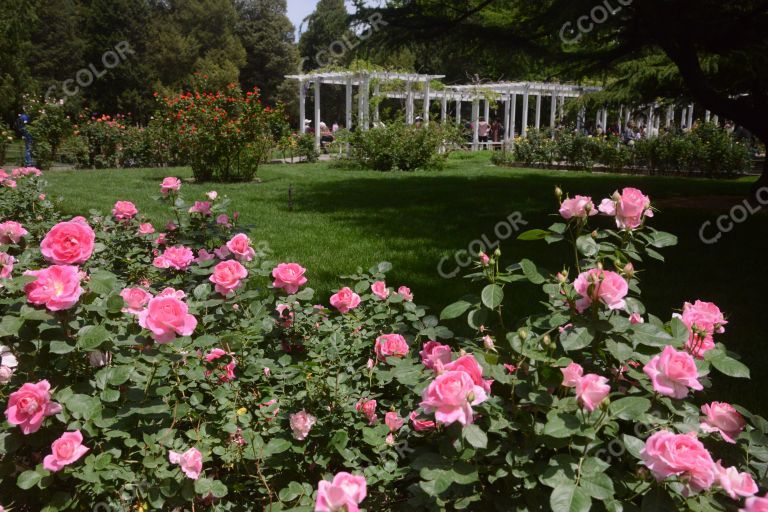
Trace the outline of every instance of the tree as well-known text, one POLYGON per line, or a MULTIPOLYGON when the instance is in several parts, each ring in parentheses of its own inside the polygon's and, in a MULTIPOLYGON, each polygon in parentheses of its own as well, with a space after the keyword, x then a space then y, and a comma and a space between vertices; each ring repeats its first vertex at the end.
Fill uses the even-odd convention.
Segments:
MULTIPOLYGON (((768 0, 725 2, 714 0, 626 0, 598 3, 590 0, 398 0, 377 11, 390 23, 388 30, 389 44, 411 44, 415 41, 446 44, 458 48, 480 43, 497 48, 500 54, 520 51, 554 66, 558 76, 565 78, 607 77, 609 87, 614 84, 625 87, 642 84, 641 88, 631 89, 636 96, 651 102, 662 94, 669 94, 676 81, 680 85, 677 95, 690 97, 703 107, 748 129, 764 143, 768 142, 768 40, 765 36, 765 28, 768 24, 768 0), (649 60, 654 64, 657 80, 633 81, 624 73, 649 60), (669 77, 669 63, 674 67, 676 77, 669 77)), ((357 19, 365 18, 375 11, 358 1, 357 19)), ((757 185, 768 185, 768 161, 757 185)))
POLYGON ((25 0, 6 0, 0 3, 0 114, 8 122, 13 122, 22 104, 22 97, 24 93, 34 92, 35 83, 26 61, 31 48, 29 41, 30 32, 36 18, 33 6, 25 0))
POLYGON ((299 51, 302 58, 303 70, 308 71, 332 65, 343 65, 350 62, 351 57, 345 49, 344 40, 351 41, 354 37, 349 27, 349 15, 343 0, 319 0, 316 9, 306 20, 307 28, 302 34, 299 43, 299 51), (337 41, 341 41, 342 45, 334 45, 337 41))

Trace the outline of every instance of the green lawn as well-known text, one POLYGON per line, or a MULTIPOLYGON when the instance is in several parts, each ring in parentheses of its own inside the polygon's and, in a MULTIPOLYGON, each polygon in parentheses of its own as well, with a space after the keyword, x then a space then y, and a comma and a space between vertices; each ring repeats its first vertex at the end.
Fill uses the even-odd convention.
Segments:
MULTIPOLYGON (((462 278, 444 279, 437 273, 438 262, 485 235, 494 241, 494 227, 512 213, 520 212, 530 227, 546 227, 555 219, 556 205, 552 190, 558 184, 566 191, 601 198, 624 186, 636 186, 650 195, 660 210, 652 225, 679 235, 680 246, 666 250, 667 264, 651 264, 643 275, 645 300, 651 312, 665 319, 686 300, 714 300, 729 316, 728 330, 719 339, 743 355, 753 372, 752 383, 717 377, 714 396, 728 398, 764 412, 768 401, 753 391, 756 384, 768 384, 768 357, 764 348, 767 341, 761 318, 768 281, 764 255, 768 246, 768 230, 763 213, 754 216, 710 246, 699 241, 700 224, 728 212, 734 196, 746 196, 750 181, 718 181, 494 168, 485 154, 452 158, 444 172, 386 173, 332 169, 328 164, 280 165, 265 166, 259 172, 261 184, 204 185, 185 184, 183 191, 189 200, 213 188, 233 199, 245 223, 253 224, 252 239, 269 241, 277 260, 296 261, 307 267, 311 286, 320 292, 323 300, 340 282, 336 277, 387 259, 396 266, 388 279, 390 285, 409 284, 418 301, 439 310, 468 291, 462 278), (288 204, 288 188, 293 188, 293 209, 288 204)), ((94 208, 107 212, 118 198, 132 201, 155 221, 165 223, 163 208, 152 200, 164 175, 190 178, 189 168, 174 169, 58 171, 47 172, 50 197, 63 196, 62 208, 73 216, 94 208)), ((512 237, 501 244, 505 260, 511 263, 526 256, 555 271, 566 254, 552 254, 544 242, 519 242, 512 237)), ((523 314, 535 310, 541 293, 533 286, 519 285, 508 293, 510 311, 523 314)))

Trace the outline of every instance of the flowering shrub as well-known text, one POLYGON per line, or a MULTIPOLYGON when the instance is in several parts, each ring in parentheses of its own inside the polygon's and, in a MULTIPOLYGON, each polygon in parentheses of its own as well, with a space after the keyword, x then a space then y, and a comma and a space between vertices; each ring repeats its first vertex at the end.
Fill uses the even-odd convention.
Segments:
POLYGON ((24 97, 31 120, 27 128, 33 139, 32 154, 35 164, 43 170, 47 169, 56 161, 60 146, 71 132, 72 126, 70 118, 67 114, 63 100, 54 101, 38 100, 31 97, 24 97))
POLYGON ((267 249, 238 228, 238 216, 214 190, 188 204, 183 197, 184 183, 170 176, 158 186, 158 200, 167 203, 172 218, 163 227, 150 225, 127 197, 107 213, 61 221, 52 217, 40 232, 27 232, 23 224, 1 227, 0 399, 7 419, 0 429, 0 501, 19 510, 89 510, 98 505, 112 509, 279 510, 611 510, 759 510, 767 498, 756 497, 768 462, 765 440, 768 421, 737 406, 704 399, 717 371, 733 377, 748 377, 748 371, 716 338, 729 324, 716 305, 701 300, 685 303, 679 315, 665 321, 648 313, 640 300, 640 283, 635 268, 645 257, 662 258, 656 250, 676 243, 674 237, 646 226, 654 213, 650 199, 636 189, 625 189, 598 203, 583 195, 561 201, 562 222, 521 235, 522 239, 571 244, 575 260, 559 272, 545 272, 527 259, 504 269, 500 254, 482 255, 471 278, 482 290, 445 308, 439 317, 448 323, 465 316, 473 336, 459 337, 418 304, 408 286, 389 286, 386 262, 341 278, 339 289, 326 302, 310 288, 316 271, 294 262, 269 263, 267 249), (515 320, 502 305, 509 286, 521 280, 541 285, 546 306, 540 315, 515 320))
POLYGON ((13 143, 15 139, 15 135, 11 129, 7 127, 4 123, 0 122, 0 166, 4 165, 6 157, 7 147, 13 143))

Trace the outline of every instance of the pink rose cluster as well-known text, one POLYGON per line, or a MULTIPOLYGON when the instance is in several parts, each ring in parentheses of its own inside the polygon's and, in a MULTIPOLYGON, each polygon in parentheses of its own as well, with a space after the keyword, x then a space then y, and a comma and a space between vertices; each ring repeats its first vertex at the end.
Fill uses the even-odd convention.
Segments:
POLYGON ((372 399, 363 398, 356 403, 355 407, 356 411, 360 413, 365 416, 368 421, 369 425, 373 425, 377 423, 378 417, 376 411, 377 405, 377 401, 372 399))
POLYGON ((194 260, 195 258, 193 251, 189 248, 184 246, 172 246, 174 247, 169 247, 159 256, 154 259, 153 266, 160 269, 165 269, 172 268, 181 271, 187 270, 194 260))
POLYGON ((626 305, 625 298, 628 293, 628 283, 622 276, 615 272, 595 268, 581 273, 574 282, 574 288, 581 298, 575 301, 575 307, 579 313, 584 311, 594 303, 603 303, 611 310, 624 309, 626 305))
POLYGON ((141 327, 149 330, 153 339, 160 344, 172 342, 177 336, 190 336, 197 325, 197 319, 188 312, 188 306, 182 300, 185 296, 184 291, 178 291, 172 288, 166 288, 163 292, 149 300, 145 309, 138 314, 138 320, 141 327))
POLYGON ((367 490, 366 481, 364 476, 356 476, 346 472, 338 472, 330 482, 325 480, 320 481, 318 485, 317 496, 314 512, 358 512, 360 503, 364 500, 367 494, 367 490))
MULTIPOLYGON (((9 254, 4 252, 0 252, 0 279, 7 279, 11 277, 14 266, 16 260, 13 256, 9 254)), ((0 283, 0 287, 2 287, 2 283, 0 283)))
POLYGON ((680 318, 689 330, 689 339, 686 345, 686 349, 695 357, 701 359, 704 354, 715 347, 714 338, 715 333, 721 334, 725 332, 724 326, 728 323, 725 319, 723 314, 718 307, 714 303, 697 300, 692 304, 687 302, 684 304, 682 314, 680 318))
POLYGON ((591 197, 587 196, 576 195, 574 198, 569 198, 562 201, 559 212, 562 217, 567 220, 574 219, 585 219, 589 216, 597 215, 598 212, 593 202, 591 197))
POLYGON ((598 209, 602 214, 615 217, 616 224, 618 228, 630 231, 641 227, 644 222, 646 217, 653 217, 654 215, 649 197, 645 195, 639 190, 635 188, 627 187, 622 190, 620 194, 617 190, 610 198, 603 199, 598 209))
POLYGON ((563 375, 562 385, 565 387, 575 388, 577 398, 583 407, 592 412, 601 404, 610 393, 611 389, 607 378, 594 374, 583 374, 583 368, 579 364, 572 362, 567 367, 559 369, 563 375))

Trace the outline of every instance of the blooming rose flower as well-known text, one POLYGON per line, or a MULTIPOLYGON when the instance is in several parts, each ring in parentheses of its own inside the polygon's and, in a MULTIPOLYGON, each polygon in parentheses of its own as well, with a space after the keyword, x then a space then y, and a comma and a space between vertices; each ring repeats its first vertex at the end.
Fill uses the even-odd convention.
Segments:
POLYGON ((565 368, 560 369, 563 375, 563 380, 562 385, 565 387, 576 387, 576 386, 582 377, 583 373, 583 368, 579 364, 572 362, 565 368))
POLYGON ((12 425, 18 425, 25 435, 37 432, 40 428, 45 417, 57 414, 63 409, 59 404, 51 401, 50 392, 50 384, 46 379, 35 383, 25 383, 16 391, 10 394, 5 414, 7 421, 12 425))
POLYGON ((610 388, 607 378, 594 374, 587 374, 580 378, 576 384, 575 389, 576 395, 578 399, 585 408, 591 412, 607 397, 610 392, 610 388))
POLYGON ((215 284, 215 290, 222 295, 229 296, 233 294, 242 284, 241 280, 248 276, 248 272, 237 260, 229 260, 218 263, 214 268, 213 273, 208 279, 215 284))
POLYGON ((762 497, 750 497, 746 499, 744 508, 739 510, 739 512, 768 512, 768 494, 762 497))
POLYGON ((650 360, 643 368, 644 373, 651 379, 654 390, 660 394, 680 399, 687 396, 689 388, 702 391, 703 387, 698 380, 698 371, 693 357, 688 353, 676 350, 668 344, 661 353, 650 360))
POLYGON ((226 351, 220 348, 213 348, 209 353, 204 356, 205 361, 210 362, 220 358, 228 354, 226 351))
POLYGON ((183 453, 179 453, 174 451, 169 451, 169 462, 173 464, 178 464, 187 477, 194 480, 198 479, 202 470, 202 454, 197 449, 193 447, 183 453))
POLYGON ((112 212, 116 220, 121 221, 130 220, 139 212, 133 202, 127 201, 117 201, 114 206, 112 212))
POLYGON ((457 421, 463 425, 472 424, 474 419, 472 407, 488 400, 484 387, 475 384, 469 374, 464 371, 446 371, 436 377, 423 392, 422 399, 420 406, 427 413, 435 412, 435 421, 448 425, 457 421))
POLYGON ((387 299, 390 293, 390 292, 386 285, 385 281, 376 281, 371 285, 371 289, 374 295, 375 295, 381 299, 387 299))
POLYGON ((405 420, 399 416, 397 412, 393 411, 385 413, 385 423, 391 432, 395 432, 399 430, 404 424, 405 420))
POLYGON ((155 233, 155 229, 151 223, 141 223, 138 229, 138 233, 142 235, 147 235, 155 233))
POLYGON ((183 246, 175 246, 166 248, 161 255, 154 259, 153 266, 160 269, 171 268, 182 271, 187 269, 195 259, 194 253, 190 248, 183 246))
POLYGON ((4 252, 0 252, 0 279, 6 279, 10 277, 12 273, 16 259, 12 256, 4 252))
POLYGON ((573 198, 565 199, 562 203, 559 212, 562 217, 567 220, 574 218, 579 218, 584 219, 590 216, 595 216, 598 212, 591 198, 592 197, 577 195, 573 198))
POLYGON ((704 415, 700 424, 701 430, 708 433, 719 432, 725 441, 731 443, 736 443, 735 439, 746 426, 746 422, 742 415, 730 404, 722 402, 711 402, 713 403, 702 405, 701 410, 704 415))
POLYGON ((414 296, 411 292, 410 288, 406 286, 400 286, 397 291, 398 295, 400 295, 405 301, 409 302, 413 301, 414 296))
POLYGON ((407 355, 409 351, 409 347, 405 339, 400 334, 385 334, 380 336, 376 339, 374 348, 377 355, 377 359, 384 361, 389 357, 403 357, 407 355))
POLYGON ((83 440, 81 431, 77 430, 72 432, 66 432, 60 437, 52 443, 51 449, 52 453, 44 458, 43 463, 44 468, 52 472, 58 472, 66 466, 75 462, 87 453, 90 449, 82 444, 83 440))
POLYGON ((713 485, 716 477, 715 465, 710 454, 697 438, 695 433, 683 434, 676 434, 666 431, 659 431, 648 438, 641 452, 643 462, 651 471, 658 482, 673 476, 678 476, 687 481, 687 485, 693 492, 697 492, 708 489, 713 485))
POLYGON ((635 188, 627 187, 622 190, 621 195, 617 190, 610 199, 604 199, 599 206, 599 211, 606 215, 615 216, 617 227, 621 229, 632 230, 636 229, 641 226, 646 217, 654 217, 653 211, 650 206, 650 199, 639 190, 635 188))
POLYGON ((410 412, 409 418, 415 431, 422 431, 435 430, 436 426, 435 422, 431 420, 422 420, 418 419, 418 410, 410 412))
POLYGON ((358 504, 363 501, 367 494, 366 480, 364 476, 356 476, 346 472, 340 472, 335 475, 332 482, 323 480, 319 482, 314 512, 359 512, 358 504))
POLYGON ((14 369, 9 367, 0 365, 0 384, 8 384, 11 380, 13 376, 14 369))
POLYGON ((215 201, 217 199, 218 195, 219 194, 215 191, 210 191, 206 193, 206 195, 211 201, 215 201))
POLYGON ((155 243, 158 245, 165 245, 167 242, 167 235, 164 233, 159 233, 157 239, 156 237, 155 243))
POLYGON ((693 355, 698 358, 703 358, 703 354, 715 347, 713 336, 716 333, 721 333, 725 332, 724 326, 728 323, 725 319, 723 314, 718 307, 714 303, 697 300, 693 305, 687 302, 684 305, 682 314, 680 318, 689 330, 689 339, 686 344, 686 349, 693 355))
POLYGON ((626 304, 624 299, 628 292, 628 284, 625 279, 617 273, 611 271, 607 271, 595 268, 581 273, 574 282, 574 289, 582 298, 577 300, 575 305, 578 312, 582 312, 588 308, 593 302, 601 302, 607 306, 610 310, 623 309, 626 304))
POLYGON ((449 371, 462 371, 468 374, 475 385, 483 388, 486 393, 490 393, 490 391, 493 380, 486 380, 482 379, 483 369, 472 354, 468 354, 444 365, 444 370, 449 371))
POLYGON ((40 245, 40 250, 46 259, 57 265, 73 265, 83 263, 91 257, 94 249, 95 233, 83 218, 76 218, 70 221, 58 223, 47 233, 40 245))
POLYGON ((35 271, 25 271, 23 275, 37 277, 35 281, 26 284, 24 288, 29 303, 37 305, 45 305, 48 310, 57 311, 69 309, 77 303, 83 291, 81 285, 81 275, 77 267, 68 265, 53 265, 47 268, 35 271))
POLYGON ((151 331, 152 338, 159 343, 167 343, 173 341, 177 335, 182 336, 190 336, 197 325, 197 320, 193 315, 189 314, 187 305, 171 292, 177 292, 172 289, 167 289, 163 293, 151 299, 146 308, 138 316, 139 323, 142 327, 151 331))
POLYGON ((755 495, 759 490, 751 475, 745 472, 739 472, 736 467, 725 468, 721 465, 721 461, 716 462, 715 469, 719 485, 733 500, 738 500, 742 497, 747 497, 755 495))
POLYGON ((8 188, 17 188, 17 183, 15 180, 11 179, 7 179, 2 182, 2 185, 8 188))
POLYGON ((204 216, 209 216, 212 214, 211 209, 212 206, 211 202, 205 201, 195 201, 194 205, 188 209, 188 213, 198 213, 204 216))
POLYGON ((167 177, 162 180, 161 186, 161 192, 164 196, 168 196, 171 191, 179 191, 181 187, 181 180, 175 177, 167 177))
POLYGON ((0 244, 18 244, 22 237, 26 236, 28 232, 20 223, 13 221, 6 221, 1 223, 0 224, 0 244))
POLYGON ((121 291, 120 295, 124 300, 126 307, 122 309, 122 312, 137 315, 142 311, 152 297, 152 294, 141 288, 135 287, 133 288, 126 288, 121 291))
POLYGON ((18 362, 15 356, 11 351, 10 347, 4 345, 0 345, 0 384, 6 384, 10 382, 15 369, 18 365, 18 362))
POLYGON ((296 263, 280 263, 271 271, 274 278, 273 285, 276 288, 283 288, 287 294, 295 294, 302 285, 306 284, 307 278, 303 276, 307 269, 296 263))
POLYGON ((376 424, 378 418, 376 413, 377 401, 375 400, 361 399, 356 403, 355 407, 356 411, 360 412, 365 415, 368 420, 370 425, 376 424))
POLYGON ((302 409, 302 410, 289 416, 289 421, 293 436, 297 440, 304 440, 308 435, 312 427, 316 422, 316 418, 302 409))
POLYGON ((255 257, 255 251, 251 246, 251 242, 248 236, 242 233, 236 235, 226 243, 226 247, 238 260, 245 261, 252 261, 255 257))
POLYGON ((220 225, 224 225, 224 226, 228 227, 232 226, 230 224, 229 218, 227 214, 219 214, 216 218, 216 223, 220 225))
POLYGON ((443 369, 444 365, 450 363, 452 359, 452 351, 450 346, 441 344, 440 342, 430 340, 423 345, 423 349, 420 351, 421 361, 426 368, 433 369, 439 373, 443 369))
POLYGON ((330 302, 333 307, 337 308, 340 313, 344 314, 358 306, 361 300, 360 296, 348 287, 344 287, 335 294, 330 297, 330 302))

